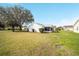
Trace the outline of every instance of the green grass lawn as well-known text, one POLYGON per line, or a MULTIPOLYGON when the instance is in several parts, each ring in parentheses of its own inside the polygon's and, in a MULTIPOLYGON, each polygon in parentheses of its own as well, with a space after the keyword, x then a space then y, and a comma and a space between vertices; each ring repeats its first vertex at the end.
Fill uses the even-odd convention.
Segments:
POLYGON ((5 31, 0 31, 0 54, 1 56, 4 55, 18 56, 16 55, 20 56, 24 55, 23 56, 27 55, 32 56, 32 55, 35 56, 33 55, 38 56, 43 56, 41 55, 46 56, 59 55, 57 56, 64 55, 79 55, 79 34, 71 32, 65 32, 63 31, 59 33, 37 33, 23 32, 19 32, 5 31))

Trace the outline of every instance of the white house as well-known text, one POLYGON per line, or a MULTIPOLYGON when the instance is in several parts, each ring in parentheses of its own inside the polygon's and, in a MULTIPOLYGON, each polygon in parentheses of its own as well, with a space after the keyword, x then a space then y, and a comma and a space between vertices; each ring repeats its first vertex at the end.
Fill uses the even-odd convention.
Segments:
POLYGON ((53 29, 51 25, 44 25, 37 23, 33 22, 31 23, 23 23, 22 28, 22 30, 30 32, 40 32, 40 28, 43 28, 44 30, 44 32, 50 32, 54 31, 55 26, 53 29))
POLYGON ((77 20, 74 25, 74 32, 79 33, 79 20, 77 20))
POLYGON ((31 23, 27 23, 29 24, 25 23, 22 25, 22 30, 32 32, 40 32, 40 30, 38 29, 43 28, 45 27, 43 25, 38 23, 33 22, 31 23))
POLYGON ((66 25, 68 26, 63 26, 63 29, 66 31, 73 31, 73 25, 66 25))

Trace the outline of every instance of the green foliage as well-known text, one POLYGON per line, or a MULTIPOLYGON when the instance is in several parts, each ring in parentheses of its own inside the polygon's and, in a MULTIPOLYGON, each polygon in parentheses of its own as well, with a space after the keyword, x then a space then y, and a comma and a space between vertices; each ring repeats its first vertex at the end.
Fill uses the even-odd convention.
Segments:
POLYGON ((55 32, 59 32, 61 30, 58 28, 56 28, 55 32))
POLYGON ((32 13, 31 14, 30 10, 22 8, 24 7, 17 6, 13 6, 15 7, 5 7, 7 8, 3 7, 0 7, 0 20, 1 24, 0 22, 1 27, 0 25, 1 28, 2 24, 4 25, 11 26, 14 32, 15 28, 15 27, 19 27, 21 31, 22 29, 22 25, 25 21, 26 23, 29 22, 33 22, 34 20, 32 13))
POLYGON ((39 30, 42 34, 44 32, 44 28, 40 28, 39 30))
POLYGON ((59 32, 64 29, 61 27, 57 27, 55 31, 55 32, 59 32))

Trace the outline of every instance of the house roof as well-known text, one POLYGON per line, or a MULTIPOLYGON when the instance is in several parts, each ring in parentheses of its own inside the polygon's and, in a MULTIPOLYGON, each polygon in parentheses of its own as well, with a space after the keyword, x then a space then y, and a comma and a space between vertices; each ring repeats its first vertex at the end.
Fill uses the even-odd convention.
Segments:
POLYGON ((66 28, 70 27, 70 28, 74 26, 72 25, 63 26, 66 28))
POLYGON ((44 27, 45 26, 39 23, 31 22, 33 23, 23 23, 22 27, 23 26, 29 27, 35 24, 39 25, 44 27))
POLYGON ((79 18, 75 23, 74 25, 75 25, 79 22, 79 18))
POLYGON ((31 23, 23 23, 22 27, 23 26, 29 27, 36 24, 37 25, 44 27, 57 27, 50 24, 45 24, 45 25, 38 23, 33 22, 31 23))
POLYGON ((53 25, 49 24, 44 24, 44 27, 53 27, 53 25))

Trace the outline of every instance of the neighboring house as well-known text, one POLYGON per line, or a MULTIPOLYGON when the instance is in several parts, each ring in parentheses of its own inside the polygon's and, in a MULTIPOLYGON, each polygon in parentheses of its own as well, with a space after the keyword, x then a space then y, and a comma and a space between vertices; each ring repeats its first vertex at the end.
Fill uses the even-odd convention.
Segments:
POLYGON ((44 25, 44 32, 54 32, 56 28, 56 26, 48 25, 44 25))
POLYGON ((77 20, 74 25, 74 32, 75 32, 79 33, 79 20, 77 20))
POLYGON ((40 32, 40 30, 38 29, 43 28, 45 27, 41 24, 32 22, 33 23, 26 24, 28 23, 24 23, 22 26, 22 30, 32 32, 40 32))
POLYGON ((75 26, 72 25, 66 25, 68 26, 63 26, 63 29, 66 31, 73 31, 73 27, 75 26))
POLYGON ((23 23, 22 28, 22 30, 30 32, 40 32, 41 27, 43 30, 44 28, 44 32, 51 32, 55 30, 55 29, 54 25, 53 27, 50 25, 45 25, 44 27, 44 25, 37 23, 34 22, 30 23, 23 23))
POLYGON ((29 23, 23 23, 22 28, 23 31, 28 31, 28 28, 27 28, 29 25, 29 23))

